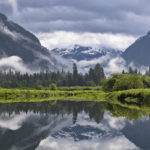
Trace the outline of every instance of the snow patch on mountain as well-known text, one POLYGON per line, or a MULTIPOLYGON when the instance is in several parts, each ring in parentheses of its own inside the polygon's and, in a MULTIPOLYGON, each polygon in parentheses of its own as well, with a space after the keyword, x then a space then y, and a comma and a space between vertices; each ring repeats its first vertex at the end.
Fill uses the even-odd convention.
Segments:
POLYGON ((68 48, 64 49, 66 48, 59 49, 61 48, 56 48, 50 51, 56 55, 58 55, 68 59, 73 59, 77 61, 88 60, 90 60, 98 58, 103 56, 110 55, 113 57, 117 56, 122 54, 122 51, 117 50, 103 47, 99 48, 88 47, 79 45, 75 45, 74 47, 69 49, 68 48))

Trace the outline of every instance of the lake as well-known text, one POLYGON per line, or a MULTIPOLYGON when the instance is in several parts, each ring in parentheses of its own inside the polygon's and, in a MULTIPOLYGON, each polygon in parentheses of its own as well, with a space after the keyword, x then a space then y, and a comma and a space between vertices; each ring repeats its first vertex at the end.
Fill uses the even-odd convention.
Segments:
POLYGON ((48 101, 50 102, 30 103, 20 103, 4 104, 0 104, 0 150, 149 150, 150 148, 150 120, 149 116, 150 112, 133 109, 127 107, 123 107, 115 104, 111 104, 104 102, 84 102, 62 101, 48 101))

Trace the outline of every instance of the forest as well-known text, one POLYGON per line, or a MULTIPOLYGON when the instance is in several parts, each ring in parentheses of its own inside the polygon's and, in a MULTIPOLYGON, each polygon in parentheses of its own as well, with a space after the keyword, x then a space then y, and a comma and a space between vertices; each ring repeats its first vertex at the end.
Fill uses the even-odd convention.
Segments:
POLYGON ((94 68, 90 68, 88 73, 84 74, 78 73, 78 69, 76 64, 74 62, 72 72, 67 72, 67 73, 62 70, 60 73, 60 71, 56 72, 50 72, 46 71, 38 73, 31 74, 25 73, 27 74, 22 74, 19 72, 15 72, 11 70, 10 70, 6 72, 0 72, 0 87, 3 88, 19 88, 26 89, 24 88, 37 89, 42 89, 43 87, 47 87, 47 88, 52 84, 58 86, 96 86, 100 85, 102 80, 106 78, 105 77, 104 71, 100 64, 95 65, 95 67, 94 68))

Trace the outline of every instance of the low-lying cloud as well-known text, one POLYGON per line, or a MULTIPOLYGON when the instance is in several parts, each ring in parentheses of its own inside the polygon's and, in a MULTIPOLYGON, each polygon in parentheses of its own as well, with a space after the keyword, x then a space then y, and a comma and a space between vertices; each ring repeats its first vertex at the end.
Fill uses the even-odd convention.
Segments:
POLYGON ((137 39, 133 36, 125 35, 121 34, 101 33, 87 33, 89 32, 83 33, 68 32, 62 31, 56 31, 58 32, 48 33, 43 33, 37 34, 42 44, 46 47, 50 49, 57 48, 67 48, 72 47, 76 44, 82 45, 85 46, 103 47, 107 47, 115 49, 124 50, 137 39))
POLYGON ((21 58, 17 56, 9 56, 11 57, 7 57, 0 59, 0 69, 1 71, 6 70, 6 71, 10 68, 16 71, 18 71, 22 73, 27 73, 25 72, 31 73, 33 72, 29 69, 27 68, 29 67, 25 66, 21 58))
POLYGON ((108 76, 111 74, 116 73, 122 73, 123 69, 126 73, 127 72, 129 71, 129 67, 132 67, 133 70, 137 69, 137 71, 143 74, 145 74, 146 70, 150 67, 142 65, 137 65, 133 62, 128 63, 124 58, 120 56, 112 57, 111 55, 107 54, 107 55, 97 58, 90 60, 83 60, 76 62, 78 61, 75 61, 81 69, 79 69, 85 72, 87 72, 88 71, 90 67, 94 67, 98 63, 102 65, 104 69, 105 75, 108 76))

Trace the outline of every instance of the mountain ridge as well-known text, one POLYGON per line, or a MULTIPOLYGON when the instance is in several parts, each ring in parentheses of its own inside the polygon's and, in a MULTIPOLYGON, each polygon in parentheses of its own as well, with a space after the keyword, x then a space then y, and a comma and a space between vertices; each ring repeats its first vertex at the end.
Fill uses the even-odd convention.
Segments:
POLYGON ((65 65, 61 62, 59 62, 51 52, 46 48, 42 46, 39 40, 36 36, 25 29, 19 25, 9 20, 8 19, 4 14, 0 13, 0 58, 4 58, 14 56, 18 56, 23 62, 26 66, 32 70, 44 70, 55 71, 60 69, 61 68, 65 67, 65 65))
POLYGON ((55 54, 56 55, 58 55, 66 59, 73 59, 77 61, 86 60, 90 60, 102 57, 103 56, 105 56, 109 54, 110 55, 113 57, 123 54, 122 53, 121 51, 109 48, 104 48, 106 47, 100 48, 94 48, 91 46, 84 46, 76 44, 75 44, 73 48, 56 48, 51 50, 51 52, 55 54))
POLYGON ((150 66, 150 30, 146 35, 142 36, 139 38, 132 44, 126 49, 122 55, 123 58, 128 62, 133 62, 137 65, 141 65, 150 66))

